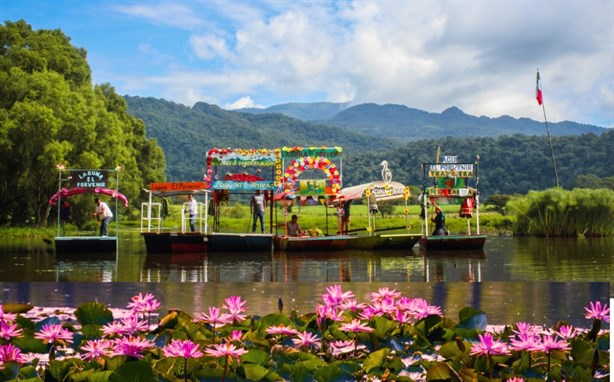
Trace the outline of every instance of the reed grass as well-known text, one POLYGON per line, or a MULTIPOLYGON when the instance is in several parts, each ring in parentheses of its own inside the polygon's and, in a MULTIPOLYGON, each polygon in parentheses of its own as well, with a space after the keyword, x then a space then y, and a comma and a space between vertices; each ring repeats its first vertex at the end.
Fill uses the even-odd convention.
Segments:
POLYGON ((564 190, 560 188, 554 188, 542 191, 531 191, 525 196, 510 200, 506 205, 506 211, 516 216, 516 223, 513 231, 515 235, 530 235, 552 237, 573 237, 582 236, 591 237, 610 236, 614 234, 614 191, 607 189, 582 189, 564 190))

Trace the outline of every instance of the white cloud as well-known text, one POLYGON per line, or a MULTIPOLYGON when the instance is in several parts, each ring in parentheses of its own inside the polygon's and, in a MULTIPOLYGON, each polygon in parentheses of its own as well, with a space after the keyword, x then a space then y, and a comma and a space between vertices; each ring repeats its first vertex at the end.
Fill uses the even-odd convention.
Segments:
MULTIPOLYGON (((159 92, 177 102, 186 103, 198 101, 197 97, 227 107, 266 101, 270 104, 313 101, 397 103, 430 111, 440 111, 456 105, 468 113, 493 117, 504 115, 542 119, 541 110, 536 110, 533 96, 536 67, 541 68, 549 119, 614 125, 612 102, 614 98, 614 54, 611 39, 614 3, 599 1, 541 2, 487 2, 461 1, 447 2, 351 1, 346 2, 209 2, 155 3, 151 5, 116 6, 121 12, 160 24, 181 28, 195 28, 187 42, 192 50, 188 58, 174 57, 174 63, 162 74, 139 77, 139 87, 159 92)), ((148 42, 151 52, 165 52, 153 42, 148 42)))
POLYGON ((149 21, 156 24, 169 26, 177 28, 186 29, 195 28, 203 25, 203 20, 194 14, 193 10, 189 3, 167 2, 153 2, 146 4, 120 5, 114 5, 113 9, 119 13, 149 21))
POLYGON ((232 103, 224 105, 223 108, 229 110, 233 110, 245 108, 265 108, 265 107, 261 105, 257 105, 249 96, 245 96, 238 99, 232 103))

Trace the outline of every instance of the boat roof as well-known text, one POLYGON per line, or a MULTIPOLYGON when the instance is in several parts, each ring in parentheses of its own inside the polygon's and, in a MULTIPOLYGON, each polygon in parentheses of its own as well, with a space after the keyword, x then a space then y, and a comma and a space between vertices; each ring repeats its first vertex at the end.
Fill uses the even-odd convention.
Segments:
POLYGON ((151 183, 149 189, 144 189, 144 191, 151 194, 159 197, 163 197, 192 194, 195 195, 206 195, 211 192, 207 187, 206 182, 161 182, 157 183, 151 183))
POLYGON ((368 190, 375 195, 377 201, 404 199, 407 187, 399 182, 389 181, 390 182, 382 181, 373 182, 362 184, 341 189, 338 197, 347 200, 359 199, 365 196, 365 191, 368 190))

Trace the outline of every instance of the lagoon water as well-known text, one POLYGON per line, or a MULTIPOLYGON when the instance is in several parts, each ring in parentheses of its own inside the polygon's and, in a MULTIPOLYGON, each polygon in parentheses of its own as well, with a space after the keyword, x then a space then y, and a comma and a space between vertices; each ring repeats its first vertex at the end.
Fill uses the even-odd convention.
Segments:
POLYGON ((355 291, 360 301, 367 302, 371 293, 384 286, 396 289, 411 297, 419 296, 443 307, 447 316, 456 320, 459 309, 469 305, 487 312, 490 321, 495 323, 521 321, 550 325, 561 319, 580 326, 587 324, 583 316, 583 306, 594 299, 608 302, 614 277, 614 238, 551 239, 539 238, 489 237, 483 251, 471 252, 424 253, 417 247, 403 251, 353 251, 318 253, 219 253, 180 255, 147 255, 142 238, 137 232, 120 235, 119 253, 110 257, 98 257, 88 254, 66 258, 56 257, 52 246, 40 239, 0 241, 0 303, 25 302, 45 306, 77 306, 82 302, 97 300, 122 308, 138 292, 152 291, 162 301, 164 309, 175 307, 191 312, 199 312, 222 302, 225 297, 238 294, 249 301, 252 315, 276 312, 278 298, 282 298, 286 310, 294 309, 304 313, 312 311, 327 286, 336 283, 343 283, 343 288, 355 291))

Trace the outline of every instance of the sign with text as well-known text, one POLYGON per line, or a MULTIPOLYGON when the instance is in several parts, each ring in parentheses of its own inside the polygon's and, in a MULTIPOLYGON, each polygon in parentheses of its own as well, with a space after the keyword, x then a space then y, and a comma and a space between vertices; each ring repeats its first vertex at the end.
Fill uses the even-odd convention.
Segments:
POLYGON ((72 188, 108 188, 108 171, 102 170, 70 170, 70 183, 72 188))
POLYGON ((197 190, 206 189, 207 187, 205 182, 163 182, 159 183, 150 183, 150 191, 192 191, 197 190))
POLYGON ((428 170, 428 177, 433 177, 437 178, 442 177, 454 177, 465 178, 472 177, 474 172, 474 164, 430 164, 428 170))
POLYGON ((210 165, 217 166, 230 166, 253 167, 251 166, 260 167, 271 167, 276 164, 277 156, 273 151, 265 150, 260 151, 250 152, 240 151, 242 152, 236 152, 232 151, 223 153, 219 152, 211 153, 208 159, 210 165))
POLYGON ((276 189, 275 185, 273 181, 254 181, 250 182, 244 181, 218 180, 214 180, 211 187, 215 190, 242 190, 246 191, 265 190, 274 190, 276 189))

